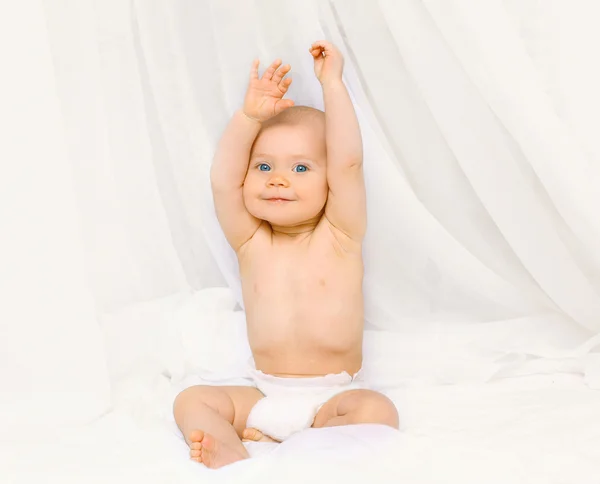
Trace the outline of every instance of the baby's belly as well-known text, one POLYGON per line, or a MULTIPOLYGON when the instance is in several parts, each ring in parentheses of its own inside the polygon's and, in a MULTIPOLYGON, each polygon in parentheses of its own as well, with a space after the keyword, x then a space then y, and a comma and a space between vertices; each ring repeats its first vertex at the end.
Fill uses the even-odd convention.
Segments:
POLYGON ((357 306, 355 314, 341 319, 333 318, 325 319, 314 317, 299 317, 292 312, 288 317, 272 318, 273 313, 258 319, 255 312, 248 320, 248 336, 257 369, 269 374, 295 376, 312 375, 320 375, 345 371, 351 374, 355 373, 362 367, 362 351, 363 317, 362 312, 357 306))
POLYGON ((320 265, 308 263, 282 269, 277 264, 266 265, 261 272, 247 271, 243 280, 243 288, 249 341, 257 368, 265 373, 284 375, 319 375, 346 371, 352 374, 360 369, 362 362, 362 343, 364 315, 360 267, 337 267, 328 259, 320 265))

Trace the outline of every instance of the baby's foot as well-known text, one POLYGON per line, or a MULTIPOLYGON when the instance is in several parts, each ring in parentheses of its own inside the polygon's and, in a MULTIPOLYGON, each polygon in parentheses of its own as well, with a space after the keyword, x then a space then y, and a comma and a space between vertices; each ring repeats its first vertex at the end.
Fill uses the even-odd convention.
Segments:
POLYGON ((279 443, 279 441, 273 439, 265 435, 257 429, 251 428, 246 428, 242 434, 242 441, 266 442, 275 442, 279 443))
POLYGON ((212 435, 208 434, 201 430, 195 430, 190 433, 190 453, 191 459, 204 464, 208 467, 214 469, 221 467, 246 458, 246 457, 225 445, 221 442, 216 440, 212 435))

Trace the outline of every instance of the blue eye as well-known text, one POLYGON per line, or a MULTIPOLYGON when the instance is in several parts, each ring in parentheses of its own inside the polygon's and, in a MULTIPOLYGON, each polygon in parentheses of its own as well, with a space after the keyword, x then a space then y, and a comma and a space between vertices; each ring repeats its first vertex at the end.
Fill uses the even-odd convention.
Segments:
POLYGON ((294 167, 293 171, 297 172, 298 173, 302 173, 308 171, 308 168, 304 165, 298 165, 294 167))
POLYGON ((262 171, 270 171, 270 169, 271 169, 269 165, 265 163, 261 163, 258 167, 259 170, 262 171))

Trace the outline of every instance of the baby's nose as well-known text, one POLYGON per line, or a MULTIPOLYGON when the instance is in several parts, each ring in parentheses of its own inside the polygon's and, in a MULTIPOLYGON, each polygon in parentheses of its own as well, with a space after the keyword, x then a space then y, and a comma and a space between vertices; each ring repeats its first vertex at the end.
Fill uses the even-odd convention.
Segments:
POLYGON ((277 186, 282 186, 284 187, 289 186, 289 182, 286 178, 279 175, 275 175, 269 179, 268 184, 270 186, 279 187, 277 186))

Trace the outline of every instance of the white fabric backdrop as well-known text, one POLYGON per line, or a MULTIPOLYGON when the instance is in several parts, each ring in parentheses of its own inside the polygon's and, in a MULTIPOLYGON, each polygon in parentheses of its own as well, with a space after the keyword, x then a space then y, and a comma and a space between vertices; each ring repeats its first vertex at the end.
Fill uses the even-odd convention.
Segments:
POLYGON ((18 2, 6 13, 0 7, 0 57, 3 68, 0 77, 0 407, 0 442, 10 437, 27 435, 30 440, 46 434, 47 430, 67 425, 86 424, 110 410, 110 381, 94 295, 87 283, 84 262, 85 253, 82 241, 71 164, 66 153, 65 132, 55 89, 54 76, 43 9, 33 2, 18 2))
POLYGON ((307 47, 314 39, 327 38, 339 45, 346 57, 345 79, 355 102, 363 130, 370 224, 365 245, 366 315, 369 327, 397 332, 428 354, 488 353, 523 367, 537 357, 555 359, 552 368, 587 371, 599 361, 585 357, 598 341, 590 339, 600 332, 600 192, 600 147, 597 141, 600 69, 595 50, 600 34, 593 23, 600 7, 591 1, 479 0, 343 0, 301 2, 211 0, 46 0, 44 4, 58 91, 76 183, 91 286, 101 313, 186 290, 229 284, 240 295, 234 260, 214 216, 207 175, 216 142, 230 115, 241 103, 252 58, 258 55, 263 67, 277 56, 292 64, 290 97, 297 103, 323 107, 307 47))

